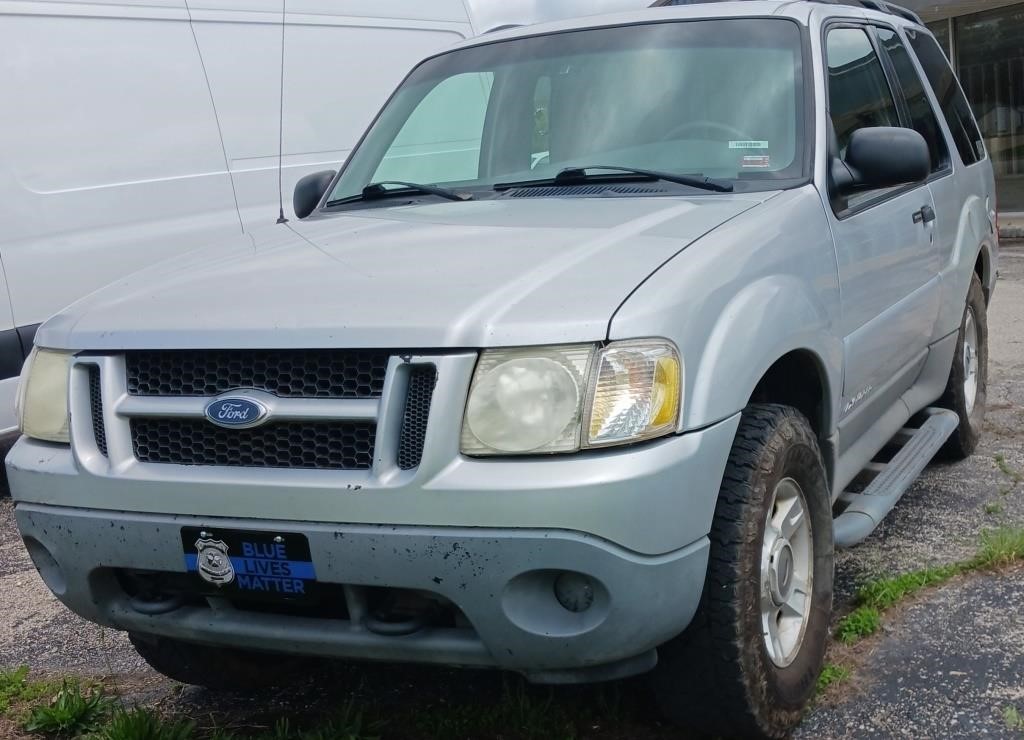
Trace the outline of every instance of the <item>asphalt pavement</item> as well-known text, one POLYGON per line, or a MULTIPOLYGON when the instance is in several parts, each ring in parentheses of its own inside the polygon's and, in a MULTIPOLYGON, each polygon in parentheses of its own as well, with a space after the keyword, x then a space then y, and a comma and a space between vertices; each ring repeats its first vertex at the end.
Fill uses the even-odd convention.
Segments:
MULTIPOLYGON (((1009 728, 1002 714, 1010 707, 1024 714, 1024 568, 997 574, 979 574, 961 578, 921 596, 887 614, 881 634, 864 642, 853 655, 854 677, 811 710, 796 736, 800 738, 1023 738, 1024 734, 1009 728)), ((1005 249, 1000 280, 989 315, 990 339, 989 413, 983 442, 973 458, 957 464, 933 464, 867 542, 837 556, 837 614, 849 611, 857 585, 868 579, 966 559, 974 554, 981 531, 1003 525, 1024 526, 1024 484, 1014 483, 1013 471, 1024 471, 1024 243, 1005 249)), ((14 525, 11 500, 1 499, 0 514, 0 667, 27 664, 37 671, 115 677, 139 697, 187 707, 193 715, 212 708, 215 700, 198 690, 182 692, 150 671, 133 652, 123 635, 84 622, 63 608, 49 593, 32 568, 14 525)), ((419 686, 414 679, 401 679, 410 696, 435 690, 436 675, 457 683, 462 674, 425 672, 419 686)), ((455 690, 469 691, 477 674, 467 674, 466 685, 455 690)), ((670 738, 653 728, 638 735, 670 738)), ((287 714, 289 697, 275 699, 287 714)))

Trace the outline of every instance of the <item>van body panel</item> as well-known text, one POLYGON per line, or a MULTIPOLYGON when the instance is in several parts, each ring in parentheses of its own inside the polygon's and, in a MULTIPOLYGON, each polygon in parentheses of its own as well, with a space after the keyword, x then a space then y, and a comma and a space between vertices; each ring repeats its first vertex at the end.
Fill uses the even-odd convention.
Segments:
POLYGON ((6 222, 0 241, 0 250, 8 276, 14 323, 19 326, 40 323, 74 299, 107 284, 111 279, 208 242, 239 233, 240 227, 210 97, 186 16, 155 18, 123 8, 121 18, 11 14, 0 25, 0 43, 10 60, 0 83, 0 96, 17 102, 18 115, 5 119, 0 174, 0 200, 18 216, 6 222))

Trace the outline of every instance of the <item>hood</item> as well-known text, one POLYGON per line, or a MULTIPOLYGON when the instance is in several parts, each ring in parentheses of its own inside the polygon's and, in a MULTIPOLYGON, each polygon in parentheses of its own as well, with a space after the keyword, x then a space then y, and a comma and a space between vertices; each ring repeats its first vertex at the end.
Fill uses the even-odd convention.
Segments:
POLYGON ((41 327, 35 340, 40 346, 84 350, 203 348, 375 347, 405 349, 507 346, 604 340, 611 317, 630 293, 660 266, 699 237, 772 196, 768 193, 682 198, 518 198, 458 203, 440 203, 360 211, 268 228, 223 246, 199 250, 120 280, 63 311, 41 327))

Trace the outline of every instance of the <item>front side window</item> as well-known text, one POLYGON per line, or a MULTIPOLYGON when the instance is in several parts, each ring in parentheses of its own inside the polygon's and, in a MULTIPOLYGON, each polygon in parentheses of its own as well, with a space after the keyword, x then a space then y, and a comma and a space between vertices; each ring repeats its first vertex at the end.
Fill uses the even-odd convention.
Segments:
POLYGON ((908 107, 913 128, 922 135, 929 147, 932 172, 939 172, 949 167, 949 157, 948 148, 937 118, 926 93, 924 84, 914 67, 908 51, 896 33, 889 29, 879 28, 877 32, 879 41, 891 61, 908 107))
POLYGON ((804 181, 809 171, 805 143, 804 79, 801 28, 789 20, 726 20, 671 22, 568 32, 487 44, 446 53, 421 64, 398 90, 350 159, 328 202, 355 201, 366 186, 384 180, 434 185, 488 197, 496 184, 551 178, 565 169, 600 165, 644 169, 730 180, 737 191, 775 189, 804 181))
POLYGON ((948 62, 936 41, 929 35, 908 29, 907 33, 912 47, 931 85, 952 134, 953 140, 962 160, 965 165, 970 165, 984 158, 985 152, 981 135, 967 101, 948 62))
POLYGON ((844 156, 853 132, 861 128, 900 125, 896 105, 882 66, 865 29, 859 28, 836 28, 828 32, 827 48, 829 111, 837 140, 840 156, 844 156))

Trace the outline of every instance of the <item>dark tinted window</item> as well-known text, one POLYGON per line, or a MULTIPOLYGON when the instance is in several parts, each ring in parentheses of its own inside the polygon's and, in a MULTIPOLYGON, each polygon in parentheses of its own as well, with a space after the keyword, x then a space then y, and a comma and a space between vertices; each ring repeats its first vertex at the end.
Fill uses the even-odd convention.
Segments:
POLYGON ((838 28, 829 32, 827 39, 829 102, 830 113, 838 143, 840 156, 844 155, 852 133, 859 128, 900 125, 895 103, 880 61, 865 30, 858 28, 838 28))
POLYGON ((929 35, 908 30, 908 37, 940 104, 943 114, 952 133, 954 142, 964 163, 968 165, 975 163, 984 156, 984 149, 979 131, 965 97, 946 59, 936 41, 929 35))
POLYGON ((892 62, 911 116, 912 127, 922 135, 928 144, 931 156, 932 171, 936 172, 947 168, 949 164, 948 148, 936 116, 924 88, 924 84, 914 67, 908 51, 896 33, 888 29, 878 29, 879 40, 892 62))

